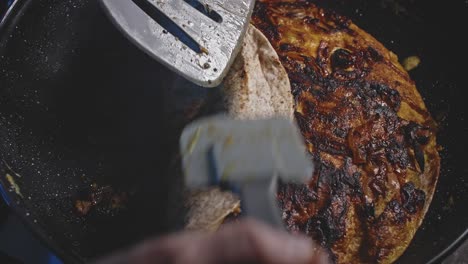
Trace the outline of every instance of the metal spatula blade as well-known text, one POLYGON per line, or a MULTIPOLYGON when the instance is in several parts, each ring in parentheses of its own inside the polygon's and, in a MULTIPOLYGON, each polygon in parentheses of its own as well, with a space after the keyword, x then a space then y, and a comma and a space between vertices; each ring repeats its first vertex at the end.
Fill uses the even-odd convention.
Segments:
POLYGON ((226 74, 240 48, 243 36, 249 23, 255 0, 105 0, 101 0, 102 6, 113 22, 124 34, 131 41, 152 57, 190 81, 200 86, 213 87, 219 85, 226 74))

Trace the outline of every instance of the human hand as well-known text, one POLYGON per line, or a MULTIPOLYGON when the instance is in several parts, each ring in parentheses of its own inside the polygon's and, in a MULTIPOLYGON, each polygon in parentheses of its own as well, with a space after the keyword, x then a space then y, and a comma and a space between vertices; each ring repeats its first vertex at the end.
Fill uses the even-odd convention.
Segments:
POLYGON ((142 264, 182 264, 191 263, 195 264, 240 263, 281 264, 291 263, 300 264, 325 264, 330 263, 327 256, 321 248, 316 245, 307 237, 290 234, 284 231, 274 229, 258 221, 249 219, 227 224, 216 233, 186 232, 177 233, 169 236, 144 242, 129 250, 98 261, 97 264, 125 264, 129 263, 142 264))

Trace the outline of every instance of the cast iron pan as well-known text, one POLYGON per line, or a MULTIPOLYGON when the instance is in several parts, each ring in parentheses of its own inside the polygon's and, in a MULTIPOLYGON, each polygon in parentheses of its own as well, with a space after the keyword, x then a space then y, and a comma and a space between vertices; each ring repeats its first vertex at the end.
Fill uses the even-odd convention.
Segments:
MULTIPOLYGON (((96 0, 19 0, 0 27, 0 184, 4 198, 10 206, 39 237, 67 263, 82 262, 132 244, 149 236, 165 234, 181 226, 168 217, 172 207, 169 197, 177 190, 180 179, 164 177, 170 164, 180 128, 177 116, 191 116, 191 106, 204 99, 210 92, 204 89, 193 87, 162 67, 129 43, 106 19, 96 0), (74 211, 74 202, 89 195, 92 188, 102 190, 99 204, 84 217, 74 211), (127 200, 123 208, 106 202, 114 195, 125 195, 127 200), (16 183, 19 189, 13 190, 11 179, 16 183), (167 99, 169 95, 177 99, 175 103, 167 99)), ((418 55, 423 63, 411 73, 431 112, 440 124, 438 140, 442 148, 442 169, 440 179, 432 205, 421 228, 400 263, 419 263, 440 261, 467 236, 468 218, 468 187, 465 157, 467 127, 465 101, 461 94, 466 85, 461 71, 466 47, 457 36, 466 32, 460 28, 466 24, 466 4, 464 0, 433 4, 423 0, 317 1, 322 5, 336 10, 350 17, 401 57, 418 55)))

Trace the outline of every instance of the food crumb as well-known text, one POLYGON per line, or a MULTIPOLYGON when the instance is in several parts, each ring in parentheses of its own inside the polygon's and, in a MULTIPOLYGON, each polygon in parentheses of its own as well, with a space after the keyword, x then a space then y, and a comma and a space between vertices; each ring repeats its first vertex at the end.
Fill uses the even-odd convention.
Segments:
POLYGON ((406 58, 405 58, 402 63, 403 66, 406 71, 410 71, 414 69, 419 66, 419 65, 421 61, 419 57, 417 56, 410 56, 406 58))
POLYGON ((24 198, 20 190, 20 189, 19 185, 15 182, 14 178, 9 174, 7 172, 6 177, 7 179, 10 184, 12 189, 14 190, 16 194, 20 196, 22 198, 24 198))
POLYGON ((87 215, 90 210, 92 206, 92 203, 88 201, 78 200, 75 203, 75 208, 78 213, 82 216, 83 216, 87 215))

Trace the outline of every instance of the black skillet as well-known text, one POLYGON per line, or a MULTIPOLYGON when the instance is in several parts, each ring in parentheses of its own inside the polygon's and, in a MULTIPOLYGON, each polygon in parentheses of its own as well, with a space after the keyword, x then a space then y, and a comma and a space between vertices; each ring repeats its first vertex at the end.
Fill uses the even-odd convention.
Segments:
MULTIPOLYGON (((79 263, 107 253, 153 235, 161 235, 177 228, 179 224, 166 217, 172 208, 169 199, 181 180, 173 177, 164 177, 174 151, 180 125, 178 117, 190 118, 192 108, 210 92, 200 88, 194 88, 152 60, 132 45, 111 25, 102 12, 96 0, 18 0, 0 27, 0 184, 4 197, 14 213, 18 214, 32 231, 67 263, 79 263), (87 198, 97 189, 98 205, 83 217, 74 210, 74 201, 87 198), (113 205, 113 196, 126 195, 124 209, 113 205), (18 193, 12 188, 11 179, 19 186, 18 193), (167 98, 178 98, 175 102, 167 98)), ((465 100, 461 95, 465 86, 461 63, 465 60, 466 47, 458 35, 465 33, 467 3, 463 0, 432 3, 423 0, 321 1, 321 5, 335 9, 351 18, 401 57, 416 55, 422 59, 422 64, 411 73, 431 112, 440 124, 439 142, 442 147, 442 170, 436 194, 422 227, 400 262, 405 263, 439 262, 467 237, 468 219, 468 184, 465 157, 467 127, 465 100)))

